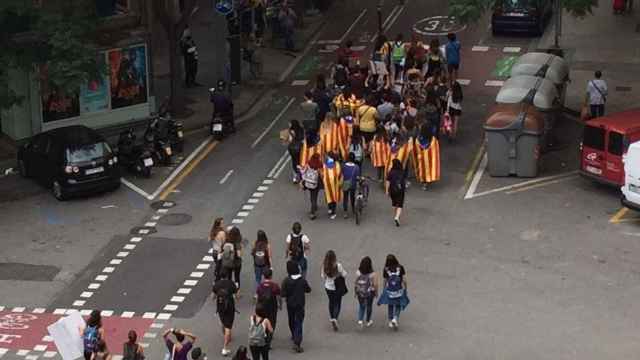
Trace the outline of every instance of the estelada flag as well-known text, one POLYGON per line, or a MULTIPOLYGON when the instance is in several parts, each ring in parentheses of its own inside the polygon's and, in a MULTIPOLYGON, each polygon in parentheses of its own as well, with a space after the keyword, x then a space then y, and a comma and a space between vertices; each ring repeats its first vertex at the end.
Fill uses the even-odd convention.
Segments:
POLYGON ((303 143, 300 155, 300 166, 305 167, 310 159, 315 154, 319 154, 321 158, 323 157, 322 146, 322 141, 319 140, 315 145, 309 146, 306 138, 303 143))
POLYGON ((336 161, 330 158, 329 158, 323 162, 322 180, 324 187, 324 191, 327 204, 334 202, 338 202, 342 201, 342 181, 343 183, 342 174, 342 170, 340 164, 336 161))
POLYGON ((340 131, 338 122, 331 119, 327 118, 327 120, 323 121, 320 130, 320 135, 322 147, 323 154, 327 154, 330 152, 337 154, 341 153, 340 145, 341 147, 340 131))
POLYGON ((371 145, 371 159, 373 167, 379 168, 380 167, 385 167, 389 160, 390 152, 390 147, 388 143, 384 138, 380 137, 375 137, 371 145))
POLYGON ((415 167, 416 176, 419 182, 424 183, 429 183, 441 180, 440 179, 440 158, 439 143, 436 137, 432 136, 430 142, 427 138, 419 137, 415 140, 414 150, 416 162, 415 167))
POLYGON ((347 154, 349 146, 350 146, 353 133, 353 129, 354 119, 352 116, 341 117, 339 125, 340 139, 341 143, 340 146, 343 159, 346 159, 347 154))
POLYGON ((411 156, 413 140, 411 137, 409 140, 400 145, 396 143, 392 143, 390 146, 389 157, 385 169, 385 175, 388 174, 392 166, 393 159, 399 159, 405 169, 409 158, 411 156))

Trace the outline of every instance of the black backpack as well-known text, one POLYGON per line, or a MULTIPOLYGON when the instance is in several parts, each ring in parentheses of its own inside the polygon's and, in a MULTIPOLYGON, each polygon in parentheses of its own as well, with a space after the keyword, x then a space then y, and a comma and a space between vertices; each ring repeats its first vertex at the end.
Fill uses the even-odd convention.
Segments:
POLYGON ((334 81, 335 85, 340 86, 344 86, 346 85, 348 81, 348 77, 347 70, 345 66, 341 64, 336 64, 335 67, 334 77, 334 81))
POLYGON ((230 292, 228 288, 221 287, 216 291, 217 311, 219 313, 226 313, 234 310, 234 303, 233 296, 234 294, 230 292))
POLYGON ((262 286, 261 284, 261 290, 257 299, 257 302, 263 305, 268 309, 272 309, 276 302, 275 296, 274 296, 272 287, 270 286, 262 286))
POLYGON ((302 238, 303 234, 296 235, 294 234, 290 234, 289 252, 292 260, 297 261, 301 260, 304 256, 304 247, 302 238))

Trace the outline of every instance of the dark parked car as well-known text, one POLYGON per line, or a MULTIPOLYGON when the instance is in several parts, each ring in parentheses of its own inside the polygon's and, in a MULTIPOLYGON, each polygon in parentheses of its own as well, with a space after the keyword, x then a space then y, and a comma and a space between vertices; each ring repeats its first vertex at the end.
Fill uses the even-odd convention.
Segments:
POLYGON ((552 13, 552 0, 496 0, 492 17, 492 30, 493 34, 510 32, 531 33, 535 35, 543 35, 545 26, 552 13))
POLYGON ((74 194, 84 194, 117 189, 120 184, 120 173, 117 163, 118 159, 102 136, 93 130, 84 126, 70 126, 54 129, 37 135, 19 149, 17 158, 18 162, 18 170, 23 177, 32 177, 43 185, 51 188, 54 196, 59 200, 63 200, 74 194))

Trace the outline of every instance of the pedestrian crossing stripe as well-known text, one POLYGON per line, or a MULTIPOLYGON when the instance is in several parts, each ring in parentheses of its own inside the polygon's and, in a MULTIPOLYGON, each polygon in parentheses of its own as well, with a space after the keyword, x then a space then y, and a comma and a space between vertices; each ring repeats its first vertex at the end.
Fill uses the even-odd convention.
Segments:
POLYGON ((293 80, 291 84, 291 86, 305 86, 311 81, 307 80, 293 80))

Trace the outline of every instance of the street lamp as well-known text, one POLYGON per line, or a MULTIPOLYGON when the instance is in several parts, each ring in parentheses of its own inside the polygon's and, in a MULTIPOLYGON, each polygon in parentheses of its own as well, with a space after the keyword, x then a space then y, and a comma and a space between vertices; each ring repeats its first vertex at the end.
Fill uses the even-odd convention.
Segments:
POLYGON ((382 34, 383 30, 382 25, 382 8, 384 1, 385 0, 379 0, 377 7, 377 11, 378 29, 378 34, 382 34))

